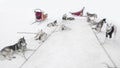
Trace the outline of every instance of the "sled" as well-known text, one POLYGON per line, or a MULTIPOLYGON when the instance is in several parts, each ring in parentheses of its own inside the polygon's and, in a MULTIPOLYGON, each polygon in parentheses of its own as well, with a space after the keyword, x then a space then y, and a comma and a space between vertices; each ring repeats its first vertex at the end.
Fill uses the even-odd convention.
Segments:
POLYGON ((40 22, 41 22, 45 20, 48 16, 48 14, 44 14, 44 12, 43 11, 39 9, 35 9, 34 11, 35 15, 35 22, 33 23, 40 22))
POLYGON ((83 7, 80 11, 74 12, 70 12, 71 15, 78 16, 83 16, 83 12, 85 7, 83 7))

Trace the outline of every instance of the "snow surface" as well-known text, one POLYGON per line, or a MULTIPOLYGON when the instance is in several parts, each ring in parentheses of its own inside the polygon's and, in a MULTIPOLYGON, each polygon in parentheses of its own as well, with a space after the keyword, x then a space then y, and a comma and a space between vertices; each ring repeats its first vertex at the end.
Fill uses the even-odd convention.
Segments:
MULTIPOLYGON (((114 67, 113 63, 112 63, 99 43, 92 30, 90 27, 89 23, 86 22, 86 18, 82 17, 75 17, 76 20, 72 21, 62 21, 61 19, 62 15, 66 13, 70 16, 69 12, 82 10, 80 9, 85 6, 85 11, 84 15, 86 15, 85 13, 87 12, 94 13, 98 14, 98 19, 106 18, 108 23, 112 23, 116 25, 118 29, 117 28, 117 33, 116 38, 111 39, 107 39, 103 45, 114 62, 117 66, 118 67, 120 67, 120 53, 119 55, 120 49, 120 24, 119 26, 120 19, 119 21, 120 15, 119 16, 120 9, 118 8, 119 4, 119 0, 68 0, 49 0, 51 1, 45 0, 17 0, 0 0, 0 28, 1 33, 0 34, 0 49, 4 48, 6 46, 12 45, 16 43, 18 39, 24 36, 26 40, 28 45, 26 46, 30 49, 36 49, 40 44, 40 42, 34 40, 34 34, 19 34, 16 32, 31 32, 35 33, 42 29, 49 34, 56 28, 48 28, 46 24, 55 20, 58 20, 58 22, 64 24, 69 27, 71 28, 71 30, 65 31, 59 31, 59 26, 56 33, 55 31, 40 47, 30 58, 22 67, 23 68, 106 68, 108 67, 104 64, 106 63, 110 65, 112 67, 114 67), (45 13, 48 13, 48 17, 46 21, 45 21, 40 24, 38 23, 31 25, 34 22, 35 18, 34 13, 34 9, 36 9, 38 8, 42 9, 45 13)), ((0 60, 0 67, 3 68, 20 68, 20 66, 24 63, 25 59, 19 54, 20 55, 16 55, 15 54, 16 58, 11 60, 11 61, 3 59, 0 60)), ((96 34, 102 43, 105 40, 104 29, 103 28, 102 33, 96 34)), ((28 51, 24 54, 27 58, 34 52, 32 51, 28 51)))

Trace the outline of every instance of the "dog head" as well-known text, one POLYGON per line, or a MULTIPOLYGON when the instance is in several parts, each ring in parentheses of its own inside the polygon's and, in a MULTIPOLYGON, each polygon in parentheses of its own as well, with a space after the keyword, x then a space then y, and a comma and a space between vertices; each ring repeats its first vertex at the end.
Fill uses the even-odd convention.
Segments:
POLYGON ((104 18, 103 21, 104 22, 106 23, 106 18, 104 18))
POLYGON ((85 13, 88 15, 91 13, 87 12, 85 13))
POLYGON ((24 37, 23 37, 19 39, 19 43, 23 46, 26 46, 27 45, 26 41, 24 37))

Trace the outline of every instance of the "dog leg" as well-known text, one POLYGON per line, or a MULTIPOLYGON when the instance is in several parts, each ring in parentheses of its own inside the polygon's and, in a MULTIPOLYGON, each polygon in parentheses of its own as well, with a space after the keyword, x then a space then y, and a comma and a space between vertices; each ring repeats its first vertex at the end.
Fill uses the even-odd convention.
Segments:
POLYGON ((25 52, 23 52, 23 56, 25 59, 26 61, 27 59, 25 56, 25 52))

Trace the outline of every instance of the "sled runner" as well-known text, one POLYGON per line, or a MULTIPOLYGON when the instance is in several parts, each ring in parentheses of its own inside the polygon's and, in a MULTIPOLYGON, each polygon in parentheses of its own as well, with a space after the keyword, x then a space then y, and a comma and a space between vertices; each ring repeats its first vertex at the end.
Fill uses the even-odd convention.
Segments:
POLYGON ((72 15, 77 16, 83 16, 83 12, 85 7, 83 7, 82 10, 75 12, 70 12, 72 15))
POLYGON ((39 9, 35 9, 34 11, 35 15, 35 22, 33 23, 44 21, 48 16, 48 14, 44 14, 44 12, 39 9))

